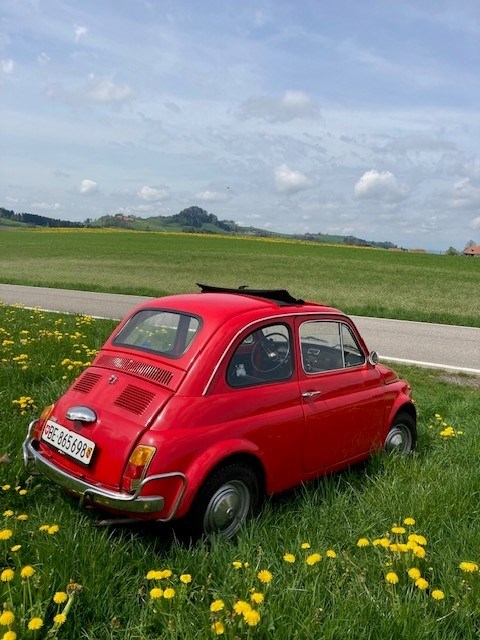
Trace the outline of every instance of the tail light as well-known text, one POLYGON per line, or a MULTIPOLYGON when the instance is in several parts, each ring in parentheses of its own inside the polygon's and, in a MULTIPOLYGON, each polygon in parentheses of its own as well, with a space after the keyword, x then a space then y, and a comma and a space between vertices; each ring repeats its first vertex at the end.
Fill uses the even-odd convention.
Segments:
POLYGON ((40 416, 37 420, 34 427, 33 432, 33 438, 36 440, 40 440, 41 433, 44 425, 52 413, 54 408, 54 403, 44 408, 40 416))
POLYGON ((125 471, 123 485, 126 490, 133 493, 137 490, 145 476, 149 465, 156 451, 155 447, 144 445, 138 445, 132 453, 128 461, 125 471))

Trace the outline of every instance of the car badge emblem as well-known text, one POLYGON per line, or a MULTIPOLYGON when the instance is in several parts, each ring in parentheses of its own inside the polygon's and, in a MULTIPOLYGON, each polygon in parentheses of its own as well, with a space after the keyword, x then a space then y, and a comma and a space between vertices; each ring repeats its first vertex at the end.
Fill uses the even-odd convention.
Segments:
POLYGON ((112 374, 109 378, 109 384, 115 384, 117 382, 118 378, 118 377, 112 374))

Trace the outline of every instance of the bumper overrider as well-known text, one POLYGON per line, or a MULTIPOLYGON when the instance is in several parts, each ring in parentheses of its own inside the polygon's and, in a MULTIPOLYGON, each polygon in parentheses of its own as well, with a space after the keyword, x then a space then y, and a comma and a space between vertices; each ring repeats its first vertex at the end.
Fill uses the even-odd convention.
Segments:
POLYGON ((41 475, 49 479, 65 490, 79 496, 82 502, 100 507, 125 513, 140 514, 160 513, 164 507, 165 501, 163 496, 158 495, 140 496, 142 489, 150 482, 175 477, 179 478, 182 482, 182 486, 178 496, 169 514, 158 520, 167 521, 174 517, 186 488, 187 480, 183 473, 177 472, 148 476, 142 481, 134 494, 122 493, 100 488, 73 476, 59 469, 43 457, 40 451, 33 447, 33 431, 36 419, 29 424, 27 436, 23 444, 23 455, 25 467, 28 473, 32 475, 41 475))

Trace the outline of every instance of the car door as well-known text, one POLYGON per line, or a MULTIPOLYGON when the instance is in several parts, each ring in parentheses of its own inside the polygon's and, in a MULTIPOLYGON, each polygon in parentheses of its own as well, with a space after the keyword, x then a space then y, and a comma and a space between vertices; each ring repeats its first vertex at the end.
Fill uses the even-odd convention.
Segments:
POLYGON ((375 366, 369 363, 364 347, 353 326, 346 319, 316 318, 297 319, 296 329, 299 346, 299 381, 305 419, 305 432, 303 462, 305 473, 310 474, 339 468, 369 455, 373 449, 379 446, 384 413, 385 395, 380 375, 375 366))

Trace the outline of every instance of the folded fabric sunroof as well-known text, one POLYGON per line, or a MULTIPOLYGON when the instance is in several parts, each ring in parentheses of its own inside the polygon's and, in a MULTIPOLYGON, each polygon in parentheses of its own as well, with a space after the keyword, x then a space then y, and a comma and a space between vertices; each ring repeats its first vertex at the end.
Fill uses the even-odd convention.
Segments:
POLYGON ((197 283, 200 288, 202 293, 228 293, 240 295, 245 295, 267 299, 275 302, 281 305, 299 305, 304 304, 304 300, 297 299, 290 295, 288 291, 284 289, 249 289, 246 285, 238 288, 226 288, 197 283))

